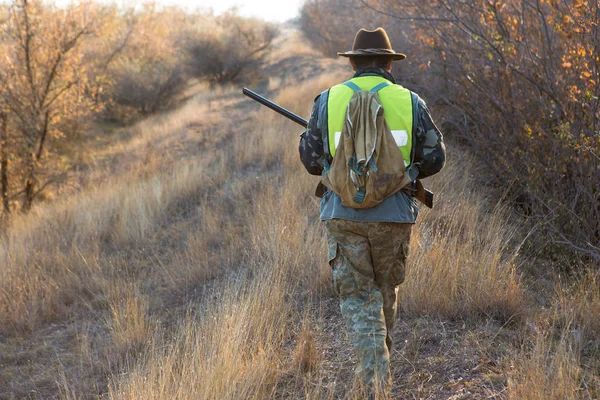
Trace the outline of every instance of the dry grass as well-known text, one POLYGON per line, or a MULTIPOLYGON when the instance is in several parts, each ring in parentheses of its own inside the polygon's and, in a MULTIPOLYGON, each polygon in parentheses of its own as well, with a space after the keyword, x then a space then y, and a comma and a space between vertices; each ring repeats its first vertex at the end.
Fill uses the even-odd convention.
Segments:
MULTIPOLYGON (((319 178, 306 175, 297 159, 297 135, 302 129, 267 110, 252 108, 229 88, 160 118, 140 123, 133 138, 106 151, 104 165, 114 156, 122 173, 110 179, 95 175, 87 189, 65 201, 40 206, 30 215, 16 218, 0 242, 0 328, 6 337, 18 337, 26 330, 32 342, 46 341, 44 329, 49 321, 67 326, 74 322, 71 350, 46 364, 61 364, 45 397, 80 398, 97 392, 113 399, 362 398, 360 388, 352 381, 351 354, 331 289, 323 227, 318 221, 318 200, 311 195, 319 178), (201 143, 190 138, 196 134, 203 136, 201 143), (216 121, 204 121, 206 112, 216 121), (218 119, 214 110, 224 110, 218 119)), ((409 398, 430 392, 430 398, 449 398, 444 389, 457 371, 476 369, 466 363, 495 347, 506 328, 537 338, 515 351, 498 352, 506 371, 510 398, 569 398, 594 376, 592 369, 581 366, 581 359, 589 360, 594 346, 572 341, 568 328, 564 336, 528 332, 528 323, 507 324, 511 321, 526 322, 530 317, 524 310, 524 289, 518 276, 519 247, 510 213, 473 189, 467 162, 453 150, 446 170, 427 183, 436 191, 436 208, 422 211, 414 231, 407 281, 402 287, 403 322, 397 329, 408 341, 392 354, 400 377, 390 398, 409 398), (415 367, 419 358, 427 361, 422 370, 439 368, 439 380, 428 380, 415 367), (435 316, 441 323, 427 322, 435 328, 420 328, 421 320, 435 316), (468 361, 461 360, 468 348, 475 348, 468 361), (559 377, 565 377, 559 387, 547 389, 559 377), (469 321, 473 333, 461 321, 469 321), (457 368, 442 368, 447 363, 457 368)), ((581 328, 588 343, 598 339, 598 318, 585 315, 600 304, 593 278, 579 292, 559 295, 561 308, 573 310, 575 317, 562 325, 581 328)), ((331 73, 280 91, 277 102, 307 117, 314 95, 341 78, 331 73)), ((0 397, 27 392, 15 384, 0 384, 0 397)), ((17 352, 8 345, 2 351, 17 352)), ((507 338, 502 347, 512 348, 507 338)))
POLYGON ((401 303, 404 310, 411 315, 436 314, 446 318, 465 318, 482 316, 504 320, 520 320, 524 311, 523 292, 517 270, 518 255, 517 228, 510 220, 511 216, 507 210, 499 206, 490 210, 490 202, 485 194, 474 190, 469 178, 470 162, 465 159, 453 160, 456 155, 452 150, 449 155, 448 167, 428 182, 437 194, 435 207, 432 211, 422 208, 418 228, 414 230, 406 282, 402 289, 401 303))
POLYGON ((60 204, 39 207, 28 216, 17 218, 0 242, 0 264, 4 265, 0 273, 0 322, 3 330, 33 329, 39 324, 61 316, 82 292, 96 293, 112 277, 113 271, 110 259, 105 253, 112 251, 128 251, 136 246, 141 246, 163 220, 164 212, 181 201, 187 201, 197 195, 197 189, 202 183, 205 169, 201 164, 184 166, 142 182, 121 182, 78 195, 60 204))
POLYGON ((588 272, 583 275, 576 284, 571 286, 560 285, 558 289, 557 299, 558 303, 557 307, 560 311, 560 318, 564 326, 571 325, 578 330, 582 341, 586 342, 600 339, 600 287, 599 276, 597 272, 590 268, 588 272))
MULTIPOLYGON (((314 388, 304 387, 303 395, 278 392, 277 379, 288 379, 292 370, 316 371, 312 380, 321 381, 314 332, 305 325, 299 328, 297 308, 319 293, 329 293, 329 270, 323 267, 324 245, 322 228, 315 222, 317 201, 309 196, 316 179, 308 177, 299 170, 294 147, 278 138, 295 127, 283 122, 274 121, 262 110, 258 125, 251 136, 233 144, 235 164, 238 170, 258 168, 268 171, 252 191, 255 201, 245 204, 244 224, 249 227, 249 236, 240 240, 250 247, 244 250, 243 266, 235 280, 219 290, 214 296, 215 303, 200 319, 212 321, 209 326, 195 323, 199 316, 189 317, 173 340, 191 349, 188 353, 167 345, 168 352, 148 352, 146 361, 138 365, 131 376, 114 380, 110 390, 112 398, 131 398, 138 396, 153 398, 262 398, 270 395, 315 398, 332 395, 332 388, 317 383, 314 388), (247 339, 248 329, 258 332, 268 342, 247 339), (210 336, 216 332, 227 332, 224 336, 210 336), (147 382, 155 382, 156 386, 148 387, 147 382), (296 344, 292 347, 288 344, 291 338, 296 344)), ((514 253, 506 253, 512 231, 501 222, 502 211, 492 215, 496 222, 480 224, 485 217, 481 197, 473 194, 463 199, 462 213, 455 212, 450 200, 459 194, 446 191, 466 189, 467 181, 452 186, 448 185, 436 211, 425 215, 414 244, 416 256, 404 291, 403 304, 410 313, 433 313, 454 317, 488 316, 508 319, 521 312, 522 292, 513 264, 514 253), (452 263, 447 263, 447 250, 454 251, 458 258, 452 263), (452 273, 461 274, 454 280, 448 279, 452 273), (454 237, 459 228, 463 236, 454 237), (422 288, 437 288, 434 292, 422 288)), ((323 77, 310 83, 281 92, 277 102, 294 110, 309 109, 310 102, 299 103, 297 99, 309 99, 332 81, 334 77, 323 77)), ((228 189, 234 196, 240 185, 245 186, 246 179, 231 182, 228 189)), ((225 232, 216 230, 204 234, 220 236, 225 232)), ((458 179, 455 169, 448 169, 447 174, 458 179)), ((360 391, 349 394, 360 399, 360 391)), ((227 214, 213 211, 227 219, 227 214)), ((292 374, 294 380, 302 379, 292 374)))
MULTIPOLYGON (((239 398, 266 397, 265 383, 272 382, 281 368, 279 344, 283 342, 287 334, 287 316, 290 310, 286 302, 287 296, 295 294, 283 291, 281 282, 275 269, 257 272, 255 283, 250 283, 242 276, 230 283, 222 293, 215 293, 213 302, 208 306, 208 310, 200 316, 190 316, 175 335, 175 340, 164 346, 156 345, 142 362, 123 378, 114 380, 110 392, 110 398, 146 398, 151 399, 168 398, 189 399, 239 398), (257 314, 264 317, 256 319, 257 314)), ((254 269, 263 267, 253 264, 254 269)))
POLYGON ((110 321, 108 322, 113 343, 117 352, 125 352, 140 347, 148 340, 150 329, 149 322, 147 316, 147 303, 144 297, 135 286, 123 282, 122 284, 114 286, 109 297, 110 321))
MULTIPOLYGON (((302 180, 295 182, 280 176, 272 179, 279 181, 280 190, 277 197, 269 181, 265 184, 257 183, 253 190, 255 197, 246 212, 245 221, 249 247, 242 247, 237 250, 245 253, 237 273, 207 297, 212 299, 201 315, 188 315, 173 338, 168 339, 169 344, 161 346, 157 343, 146 355, 147 359, 136 367, 129 376, 113 381, 110 398, 197 398, 201 399, 228 398, 267 398, 276 378, 285 365, 285 356, 282 352, 282 346, 293 335, 293 326, 289 322, 297 318, 298 302, 305 292, 315 292, 319 288, 313 286, 313 278, 319 267, 317 254, 322 248, 318 224, 308 224, 308 220, 296 218, 288 210, 295 209, 306 195, 299 195, 302 180)), ((215 227, 211 235, 226 235, 230 233, 215 227)))
MULTIPOLYGON (((80 296, 95 295, 112 285, 115 267, 114 258, 137 248, 145 252, 154 252, 154 248, 148 248, 157 230, 173 213, 196 204, 206 191, 222 184, 228 179, 231 172, 226 154, 218 150, 206 153, 203 157, 192 162, 183 157, 175 165, 173 151, 180 155, 179 146, 185 146, 187 137, 195 135, 201 140, 211 133, 213 121, 202 119, 208 131, 190 132, 189 126, 198 118, 197 112, 207 113, 214 98, 231 96, 232 90, 224 91, 220 89, 200 101, 192 100, 191 104, 175 112, 169 117, 155 117, 134 127, 134 138, 105 150, 97 157, 111 159, 119 165, 117 178, 97 177, 93 172, 89 178, 88 189, 58 203, 38 205, 29 215, 16 217, 0 240, 0 315, 1 331, 30 330, 43 323, 54 320, 65 314, 73 303, 91 300, 80 296), (163 145, 172 150, 165 152, 160 150, 163 145)), ((141 269, 134 263, 123 262, 128 270, 141 269)), ((183 255, 199 251, 193 243, 183 255)), ((105 163, 100 163, 101 170, 105 170, 105 163)), ((209 138, 212 142, 211 147, 218 141, 209 138)), ((212 219, 219 219, 215 213, 212 219)))
POLYGON ((508 394, 510 399, 597 399, 600 395, 600 338, 599 334, 600 308, 600 287, 597 282, 597 274, 590 270, 574 285, 567 287, 563 284, 559 285, 555 303, 549 310, 542 312, 530 321, 524 334, 524 343, 521 349, 512 356, 508 384, 508 394))
POLYGON ((509 399, 535 399, 564 400, 581 398, 579 391, 580 385, 581 369, 578 358, 579 351, 575 342, 566 333, 556 343, 552 338, 548 337, 549 333, 540 331, 534 335, 532 348, 524 350, 516 355, 510 378, 508 382, 509 399))
POLYGON ((315 333, 310 326, 310 322, 303 323, 303 325, 298 336, 294 356, 294 363, 300 372, 309 373, 314 371, 317 369, 319 362, 319 356, 317 348, 315 333))

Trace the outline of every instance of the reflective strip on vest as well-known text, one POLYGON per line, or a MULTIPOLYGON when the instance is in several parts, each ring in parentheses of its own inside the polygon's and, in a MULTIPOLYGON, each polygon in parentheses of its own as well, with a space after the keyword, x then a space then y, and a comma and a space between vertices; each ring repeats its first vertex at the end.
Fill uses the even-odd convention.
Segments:
MULTIPOLYGON (((398 146, 402 153, 406 166, 410 165, 410 160, 412 144, 412 136, 413 116, 411 92, 399 85, 390 85, 378 91, 379 98, 384 109, 384 117, 398 146)), ((329 150, 332 158, 339 143, 348 104, 354 93, 352 89, 342 83, 330 88, 328 102, 328 134, 329 150)), ((368 91, 386 80, 378 76, 364 76, 351 79, 350 82, 354 83, 362 90, 368 91)))

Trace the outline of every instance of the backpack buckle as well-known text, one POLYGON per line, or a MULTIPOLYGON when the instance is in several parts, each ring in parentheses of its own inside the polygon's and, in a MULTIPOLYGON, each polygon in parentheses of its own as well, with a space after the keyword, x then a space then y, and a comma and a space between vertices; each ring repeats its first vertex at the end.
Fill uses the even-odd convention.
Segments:
POLYGON ((353 201, 359 204, 362 204, 365 198, 365 195, 366 193, 364 188, 360 188, 354 197, 353 201))

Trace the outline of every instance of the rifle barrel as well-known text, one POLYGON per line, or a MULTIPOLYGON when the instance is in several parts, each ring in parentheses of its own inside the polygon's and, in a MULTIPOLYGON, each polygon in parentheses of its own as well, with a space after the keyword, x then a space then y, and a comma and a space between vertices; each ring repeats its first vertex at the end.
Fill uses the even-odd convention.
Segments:
MULTIPOLYGON (((295 114, 274 103, 262 96, 258 94, 247 88, 242 89, 243 94, 262 104, 302 126, 306 128, 308 124, 306 120, 295 114)), ((433 206, 433 193, 427 189, 423 187, 423 193, 416 198, 431 209, 433 206)), ((419 183, 418 179, 416 183, 419 183)))
POLYGON ((272 102, 271 101, 247 88, 243 88, 243 94, 262 104, 302 126, 306 128, 308 124, 307 120, 306 120, 295 114, 272 102))

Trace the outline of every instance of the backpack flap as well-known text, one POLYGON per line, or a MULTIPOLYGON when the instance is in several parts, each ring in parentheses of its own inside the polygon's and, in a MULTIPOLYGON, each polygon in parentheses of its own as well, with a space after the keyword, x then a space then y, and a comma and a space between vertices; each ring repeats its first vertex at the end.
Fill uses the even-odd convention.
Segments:
POLYGON ((355 91, 347 106, 345 120, 340 139, 331 166, 322 179, 323 184, 339 195, 344 206, 355 208, 369 208, 375 206, 410 183, 410 179, 405 172, 405 166, 403 157, 384 117, 384 110, 376 91, 387 85, 378 85, 375 91, 355 91))

